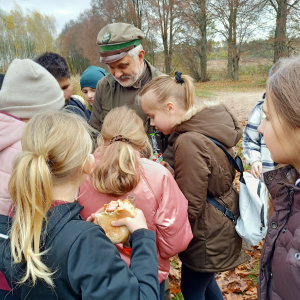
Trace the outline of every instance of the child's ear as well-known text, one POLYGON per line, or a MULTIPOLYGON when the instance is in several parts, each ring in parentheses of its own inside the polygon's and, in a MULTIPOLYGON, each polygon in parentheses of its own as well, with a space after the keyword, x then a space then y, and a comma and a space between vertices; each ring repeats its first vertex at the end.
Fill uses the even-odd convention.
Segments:
POLYGON ((95 159, 93 155, 91 154, 89 154, 88 158, 85 163, 83 167, 83 172, 88 175, 91 171, 94 165, 95 161, 95 159))
POLYGON ((166 108, 168 112, 172 115, 175 113, 175 107, 174 103, 169 101, 169 102, 166 103, 166 108))

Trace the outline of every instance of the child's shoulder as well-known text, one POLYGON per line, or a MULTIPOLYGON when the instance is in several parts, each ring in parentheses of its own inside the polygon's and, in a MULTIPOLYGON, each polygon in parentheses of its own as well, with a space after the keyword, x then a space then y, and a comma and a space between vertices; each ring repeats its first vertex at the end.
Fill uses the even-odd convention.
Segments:
POLYGON ((193 144, 197 144, 197 145, 205 143, 206 136, 201 133, 194 131, 189 131, 179 134, 179 135, 175 143, 175 148, 179 146, 188 147, 193 144))
POLYGON ((171 174, 164 166, 149 159, 144 158, 140 158, 140 162, 143 169, 145 175, 151 177, 151 176, 160 177, 172 175, 171 174))

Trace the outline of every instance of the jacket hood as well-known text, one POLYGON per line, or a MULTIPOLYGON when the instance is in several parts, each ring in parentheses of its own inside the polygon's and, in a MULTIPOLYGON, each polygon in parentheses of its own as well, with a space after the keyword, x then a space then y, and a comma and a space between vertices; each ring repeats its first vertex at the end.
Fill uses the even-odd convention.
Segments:
POLYGON ((230 148, 236 145, 241 137, 242 133, 242 129, 240 123, 236 118, 222 103, 218 105, 214 106, 198 111, 197 112, 197 108, 193 108, 193 113, 187 112, 188 117, 185 117, 182 123, 176 126, 175 131, 180 134, 185 132, 192 131, 197 132, 209 137, 213 138, 223 144, 225 147, 230 148))
POLYGON ((0 151, 1 151, 10 146, 21 140, 22 133, 26 125, 27 124, 21 121, 21 120, 10 115, 5 113, 0 112, 0 151))

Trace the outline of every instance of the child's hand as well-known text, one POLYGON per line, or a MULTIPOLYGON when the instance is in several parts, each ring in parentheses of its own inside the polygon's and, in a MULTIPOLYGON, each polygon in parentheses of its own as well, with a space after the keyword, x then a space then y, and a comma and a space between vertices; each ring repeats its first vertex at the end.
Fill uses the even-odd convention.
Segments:
POLYGON ((174 169, 169 165, 170 164, 164 161, 163 160, 160 164, 162 165, 169 170, 173 177, 175 176, 175 174, 174 169))
POLYGON ((252 164, 251 173, 256 179, 261 177, 262 171, 262 163, 260 161, 256 161, 252 164))
POLYGON ((102 208, 101 208, 96 212, 91 214, 91 216, 89 216, 86 220, 87 222, 91 222, 97 225, 99 225, 96 218, 96 214, 98 214, 102 212, 104 208, 103 206, 102 208))
POLYGON ((111 225, 114 226, 120 226, 125 225, 131 233, 132 233, 137 230, 143 228, 148 229, 147 225, 146 220, 142 211, 141 210, 136 208, 136 216, 133 218, 129 218, 131 217, 121 219, 114 221, 111 222, 111 225))

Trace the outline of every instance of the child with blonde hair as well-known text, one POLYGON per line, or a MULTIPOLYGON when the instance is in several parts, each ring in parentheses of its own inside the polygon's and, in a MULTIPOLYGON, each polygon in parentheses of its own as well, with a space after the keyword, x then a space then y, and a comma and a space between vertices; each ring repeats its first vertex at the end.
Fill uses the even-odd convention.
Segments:
POLYGON ((272 199, 273 212, 268 223, 268 229, 263 248, 260 263, 260 272, 258 286, 258 296, 260 300, 274 299, 283 300, 287 299, 292 300, 299 299, 300 289, 300 275, 299 271, 300 265, 300 182, 300 159, 299 154, 300 130, 300 57, 294 57, 280 60, 280 65, 275 74, 270 77, 267 82, 266 99, 263 105, 263 111, 266 117, 257 129, 264 137, 264 141, 270 152, 272 160, 287 166, 264 173, 264 180, 272 199))
MULTIPOLYGON (((143 157, 143 155, 152 155, 148 135, 145 133, 143 121, 134 110, 123 106, 111 110, 104 119, 101 133, 98 138, 99 147, 95 154, 96 162, 94 170, 81 187, 78 201, 83 207, 82 216, 86 219, 107 203, 113 200, 124 199, 130 194, 136 198, 136 207, 142 210, 146 218, 148 228, 156 234, 157 240, 157 254, 159 265, 160 298, 164 299, 164 282, 169 274, 170 266, 169 258, 186 249, 192 238, 192 234, 187 215, 187 201, 177 185, 171 173, 161 165, 143 157)), ((130 256, 124 252, 122 243, 117 245, 117 247, 122 257, 128 265, 132 262, 130 256)))
POLYGON ((150 118, 151 125, 164 134, 178 133, 178 137, 173 146, 175 179, 179 187, 188 201, 188 214, 191 227, 194 236, 187 249, 179 254, 182 264, 182 272, 181 287, 183 295, 186 300, 193 299, 224 299, 215 279, 215 273, 231 269, 246 261, 246 255, 241 251, 242 239, 236 234, 234 220, 239 217, 238 194, 233 183, 235 176, 235 170, 230 164, 225 154, 210 138, 217 140, 233 155, 232 147, 238 142, 242 134, 242 130, 240 124, 234 116, 229 112, 225 106, 214 102, 196 101, 194 86, 191 78, 185 75, 181 76, 181 72, 176 72, 176 78, 166 75, 155 78, 142 89, 138 96, 144 111, 150 118), (224 206, 227 210, 232 212, 232 218, 224 214, 214 206, 206 201, 208 195, 224 206))
POLYGON ((77 190, 93 167, 95 157, 91 154, 93 146, 88 124, 80 117, 72 113, 48 111, 35 116, 28 122, 22 135, 22 151, 15 162, 9 185, 9 190, 14 206, 13 220, 7 216, 0 215, 0 268, 12 288, 13 295, 18 299, 123 299, 158 299, 158 281, 157 277, 158 267, 155 244, 155 234, 149 230, 142 212, 138 208, 136 218, 127 218, 114 222, 114 226, 126 225, 132 234, 132 258, 130 269, 120 257, 115 247, 106 236, 102 228, 92 223, 83 221, 79 214, 83 208, 74 200, 77 190))

